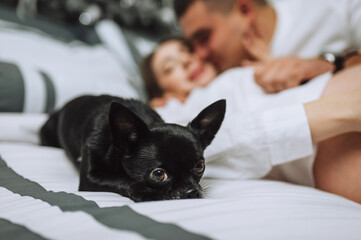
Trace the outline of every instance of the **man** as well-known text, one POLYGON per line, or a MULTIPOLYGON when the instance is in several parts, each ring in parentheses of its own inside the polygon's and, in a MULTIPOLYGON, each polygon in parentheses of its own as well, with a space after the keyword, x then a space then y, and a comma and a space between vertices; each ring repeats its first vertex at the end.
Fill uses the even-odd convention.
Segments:
POLYGON ((355 0, 338 1, 334 0, 325 1, 299 0, 275 1, 268 3, 264 0, 174 0, 174 8, 185 36, 194 44, 196 53, 201 57, 210 61, 222 72, 230 68, 242 65, 255 65, 255 81, 266 91, 272 93, 297 86, 306 81, 325 72, 338 70, 341 66, 338 60, 336 66, 332 55, 340 55, 351 49, 361 49, 361 1, 355 0), (326 60, 322 55, 327 53, 326 60))
MULTIPOLYGON (((336 70, 335 64, 320 58, 322 53, 340 54, 349 48, 361 50, 361 1, 357 0, 336 1, 288 0, 275 2, 271 5, 261 0, 175 0, 174 7, 185 36, 193 43, 196 53, 201 57, 214 63, 221 72, 240 65, 255 65, 255 79, 267 92, 276 92, 299 85, 304 81, 328 71, 336 70)), ((300 184, 305 180, 304 176, 314 175, 314 184, 306 184, 347 197, 361 203, 361 195, 358 187, 361 183, 359 161, 361 134, 338 131, 346 126, 341 119, 348 121, 348 108, 341 104, 340 96, 334 95, 333 100, 329 101, 323 97, 318 101, 307 103, 298 110, 293 106, 272 109, 257 114, 263 121, 265 116, 269 117, 270 129, 278 129, 272 137, 267 137, 269 141, 269 152, 276 153, 275 148, 280 151, 274 158, 275 162, 270 158, 272 171, 268 177, 300 184), (290 151, 288 161, 277 161, 287 155, 281 152, 290 150, 289 146, 297 140, 296 149, 302 149, 311 142, 317 145, 318 151, 304 152, 306 157, 294 156, 294 151, 290 151), (308 127, 313 136, 300 138, 292 129, 298 130, 301 137, 308 127), (289 127, 302 118, 307 118, 306 123, 289 127), (314 162, 306 160, 317 154, 314 162), (314 137, 322 132, 323 138, 314 137), (279 134, 284 131, 285 135, 279 134)), ((345 74, 336 81, 337 87, 326 89, 323 96, 357 87, 352 78, 359 79, 359 73, 355 72, 349 75, 345 74)), ((253 137, 254 129, 243 125, 243 132, 253 137)), ((231 139, 238 140, 240 135, 231 129, 228 133, 231 139)), ((242 149, 238 148, 231 153, 240 153, 242 149)), ((352 95, 345 94, 342 100, 352 95)), ((232 162, 237 163, 238 159, 232 162)))

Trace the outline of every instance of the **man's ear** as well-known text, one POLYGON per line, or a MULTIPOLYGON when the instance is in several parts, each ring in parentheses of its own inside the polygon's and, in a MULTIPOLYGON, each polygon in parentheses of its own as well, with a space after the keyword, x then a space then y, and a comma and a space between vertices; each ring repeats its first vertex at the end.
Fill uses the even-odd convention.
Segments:
POLYGON ((254 4, 256 4, 251 0, 236 0, 235 5, 234 5, 238 11, 239 11, 243 14, 246 15, 254 12, 255 11, 254 7, 255 8, 254 4))
POLYGON ((145 122, 141 119, 125 106, 117 102, 112 102, 110 106, 109 115, 109 123, 111 134, 113 141, 114 145, 123 151, 127 153, 131 152, 141 139, 147 135, 150 131, 145 122))
POLYGON ((247 21, 248 24, 246 25, 254 24, 254 23, 256 16, 256 10, 255 3, 251 0, 236 0, 234 4, 234 10, 239 13, 241 17, 242 15, 242 19, 247 21))
POLYGON ((191 121, 188 125, 188 127, 195 131, 199 136, 203 149, 205 149, 212 141, 219 129, 223 121, 225 115, 226 105, 226 100, 223 99, 213 103, 200 112, 196 118, 191 121))

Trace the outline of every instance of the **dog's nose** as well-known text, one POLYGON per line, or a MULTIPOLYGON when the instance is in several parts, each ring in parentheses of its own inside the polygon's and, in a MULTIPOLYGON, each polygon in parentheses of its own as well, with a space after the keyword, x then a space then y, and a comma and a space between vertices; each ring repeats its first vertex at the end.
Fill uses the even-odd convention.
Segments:
POLYGON ((196 190, 194 189, 189 189, 185 192, 188 194, 192 193, 192 192, 196 190))
POLYGON ((201 192, 194 188, 191 188, 187 190, 186 193, 186 198, 201 198, 202 196, 201 192))

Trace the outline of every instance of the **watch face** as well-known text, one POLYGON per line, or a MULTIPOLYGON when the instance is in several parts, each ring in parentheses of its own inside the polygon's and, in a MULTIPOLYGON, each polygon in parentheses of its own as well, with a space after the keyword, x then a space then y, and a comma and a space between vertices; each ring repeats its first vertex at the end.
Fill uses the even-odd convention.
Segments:
POLYGON ((336 59, 336 56, 332 53, 324 53, 322 56, 322 58, 331 63, 335 63, 336 59))

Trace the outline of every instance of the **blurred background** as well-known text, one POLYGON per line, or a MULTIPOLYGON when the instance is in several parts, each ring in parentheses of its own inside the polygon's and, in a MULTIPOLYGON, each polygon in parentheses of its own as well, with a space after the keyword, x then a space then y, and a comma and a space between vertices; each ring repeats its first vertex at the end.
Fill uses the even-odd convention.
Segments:
POLYGON ((89 34, 96 24, 104 20, 111 20, 120 26, 126 40, 132 49, 135 60, 138 64, 144 56, 151 51, 154 43, 166 36, 173 35, 179 35, 180 31, 172 8, 173 0, 0 0, 0 6, 14 10, 18 18, 24 22, 28 22, 34 19, 38 19, 62 25, 71 30, 76 38, 90 43, 95 40, 93 35, 89 34))
POLYGON ((0 4, 16 10, 18 16, 23 18, 30 17, 40 17, 52 21, 66 24, 90 26, 103 19, 111 19, 121 26, 125 28, 159 36, 179 31, 178 30, 172 8, 172 0, 1 0, 0 4))
MULTIPOLYGON (((103 93, 110 94, 119 93, 120 96, 137 98, 145 100, 146 96, 140 74, 139 66, 143 58, 153 50, 159 40, 167 36, 181 34, 172 8, 173 0, 0 0, 0 62, 4 64, 0 65, 0 71, 10 75, 8 63, 14 64, 22 74, 23 93, 19 94, 13 79, 0 77, 0 111, 36 111, 25 108, 34 104, 27 100, 33 96, 32 101, 38 103, 43 90, 35 89, 34 78, 24 73, 23 65, 30 66, 35 71, 46 72, 54 86, 53 92, 56 94, 54 107, 49 108, 46 112, 60 106, 67 100, 78 95, 89 93, 103 93), (21 106, 16 108, 8 107, 22 95, 24 100, 21 106), (121 84, 117 88, 109 83, 104 84, 105 79, 114 84, 121 84), (99 56, 100 48, 103 55, 99 56), (81 82, 86 81, 87 85, 81 82)), ((50 93, 45 92, 45 99, 50 93)))

